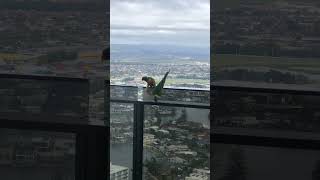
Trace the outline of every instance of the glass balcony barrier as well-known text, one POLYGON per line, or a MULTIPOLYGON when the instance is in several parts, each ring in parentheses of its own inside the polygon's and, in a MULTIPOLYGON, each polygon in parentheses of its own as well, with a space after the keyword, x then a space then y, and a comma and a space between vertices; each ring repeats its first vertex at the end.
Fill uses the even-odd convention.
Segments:
POLYGON ((76 170, 75 166, 76 158, 76 133, 49 132, 45 131, 23 130, 0 128, 0 172, 3 180, 4 179, 18 180, 23 179, 46 180, 74 180, 76 176, 76 170))
POLYGON ((120 178, 129 179, 182 179, 180 180, 191 179, 200 176, 205 179, 210 177, 209 163, 210 157, 210 108, 209 91, 205 90, 177 89, 164 89, 165 92, 156 103, 152 98, 146 96, 145 88, 121 86, 110 86, 111 91, 110 96, 111 100, 110 117, 111 147, 110 151, 111 167, 110 179, 120 178))

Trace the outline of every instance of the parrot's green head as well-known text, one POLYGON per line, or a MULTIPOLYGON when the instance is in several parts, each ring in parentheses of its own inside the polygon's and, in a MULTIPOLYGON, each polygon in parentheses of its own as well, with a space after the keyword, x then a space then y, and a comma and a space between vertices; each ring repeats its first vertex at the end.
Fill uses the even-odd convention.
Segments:
POLYGON ((148 77, 147 76, 143 76, 145 77, 142 77, 142 81, 147 81, 148 77))

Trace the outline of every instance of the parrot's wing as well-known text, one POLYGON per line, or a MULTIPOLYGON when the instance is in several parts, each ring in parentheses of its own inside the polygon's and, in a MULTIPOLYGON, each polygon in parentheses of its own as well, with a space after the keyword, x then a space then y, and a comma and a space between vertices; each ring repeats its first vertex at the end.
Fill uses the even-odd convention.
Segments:
POLYGON ((156 86, 153 90, 152 94, 155 95, 161 96, 165 82, 168 75, 170 71, 170 70, 167 72, 166 73, 162 79, 156 86))

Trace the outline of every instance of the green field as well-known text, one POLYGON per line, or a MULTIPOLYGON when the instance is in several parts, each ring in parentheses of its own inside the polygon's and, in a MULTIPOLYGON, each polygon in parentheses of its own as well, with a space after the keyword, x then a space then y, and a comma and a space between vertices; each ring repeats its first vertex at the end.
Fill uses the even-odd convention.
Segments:
POLYGON ((275 57, 260 56, 230 55, 223 55, 219 54, 221 55, 216 55, 212 57, 211 62, 214 69, 218 70, 229 67, 246 67, 250 68, 259 67, 271 68, 298 72, 302 72, 310 74, 320 74, 320 59, 297 58, 275 57))

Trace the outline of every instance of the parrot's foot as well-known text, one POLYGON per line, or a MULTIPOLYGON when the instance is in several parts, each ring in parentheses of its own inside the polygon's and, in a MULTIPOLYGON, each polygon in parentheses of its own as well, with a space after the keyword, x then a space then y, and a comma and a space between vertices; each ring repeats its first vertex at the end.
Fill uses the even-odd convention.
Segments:
POLYGON ((157 102, 158 100, 156 96, 154 96, 154 101, 157 102))

